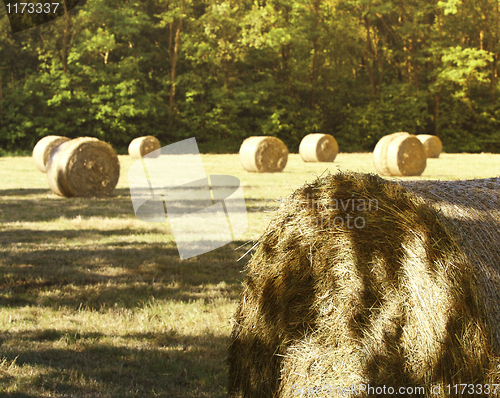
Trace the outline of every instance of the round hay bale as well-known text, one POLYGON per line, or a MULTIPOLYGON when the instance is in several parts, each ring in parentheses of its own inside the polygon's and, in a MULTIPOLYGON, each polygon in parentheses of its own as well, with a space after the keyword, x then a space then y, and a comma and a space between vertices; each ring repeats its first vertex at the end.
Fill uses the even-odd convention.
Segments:
MULTIPOLYGON (((129 145, 128 149, 129 155, 133 158, 140 158, 156 150, 161 149, 161 146, 159 141, 156 137, 148 135, 143 137, 135 138, 129 145)), ((155 157, 159 156, 159 152, 153 156, 151 157, 155 157)))
POLYGON ((405 132, 400 132, 385 136, 378 142, 374 150, 374 167, 380 175, 387 176, 418 176, 422 174, 426 166, 426 155, 422 144, 415 136, 405 132))
POLYGON ((389 145, 396 137, 401 136, 409 136, 410 134, 406 132, 398 132, 396 133, 390 134, 383 137, 379 140, 374 149, 373 156, 373 160, 374 166, 377 172, 381 175, 389 177, 390 173, 387 162, 387 152, 389 145))
POLYGON ((33 160, 37 168, 41 171, 45 173, 46 171, 46 165, 49 158, 52 152, 56 147, 64 142, 71 140, 66 137, 49 135, 45 137, 38 141, 33 150, 32 155, 33 160))
POLYGON ((332 135, 327 134, 314 133, 305 136, 302 140, 299 147, 299 153, 304 162, 333 162, 339 151, 338 143, 332 135))
POLYGON ((110 145, 95 138, 81 137, 64 143, 58 146, 52 153, 47 164, 47 177, 50 188, 55 194, 66 197, 100 197, 110 195, 118 182, 120 171, 120 165, 115 151, 110 145))
MULTIPOLYGON (((341 173, 321 178, 297 190, 281 204, 256 246, 255 252, 246 266, 243 288, 235 315, 228 353, 229 373, 228 396, 249 398, 307 396, 377 396, 375 388, 425 387, 425 394, 417 393, 409 396, 437 396, 429 393, 431 386, 441 385, 441 396, 456 396, 443 388, 461 383, 487 384, 498 383, 500 369, 500 179, 443 182, 437 181, 398 182, 385 180, 375 175, 341 173), (349 389, 354 387, 358 390, 342 393, 331 388, 349 389)), ((386 396, 397 396, 390 389, 386 396)))
POLYGON ((245 139, 241 146, 239 151, 241 163, 245 170, 252 172, 280 172, 285 168, 288 157, 288 150, 285 144, 279 139, 275 137, 263 136, 255 136, 245 139))
POLYGON ((422 143, 413 135, 406 136, 400 135, 390 141, 387 150, 387 165, 390 175, 395 176, 420 176, 426 168, 427 157, 422 143))
POLYGON ((432 135, 421 134, 416 136, 420 140, 424 147, 427 158, 438 158, 442 151, 442 143, 438 136, 432 135))

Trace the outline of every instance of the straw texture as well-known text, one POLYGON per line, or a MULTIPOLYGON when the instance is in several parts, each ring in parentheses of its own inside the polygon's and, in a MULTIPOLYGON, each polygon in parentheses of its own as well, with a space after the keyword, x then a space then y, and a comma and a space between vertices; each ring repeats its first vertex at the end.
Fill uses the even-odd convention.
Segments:
POLYGON ((245 170, 252 172, 281 172, 285 168, 288 158, 288 150, 285 144, 279 139, 275 137, 261 136, 254 136, 246 139, 242 144, 239 151, 241 163, 245 170))
POLYGON ((338 143, 332 135, 316 133, 314 134, 310 134, 304 137, 301 142, 299 148, 299 153, 304 162, 333 162, 339 151, 338 143))
POLYGON ((424 146, 424 148, 427 158, 438 158, 442 151, 443 146, 441 141, 438 136, 432 135, 428 135, 423 134, 415 136, 420 140, 424 146))
POLYGON ((50 156, 52 152, 56 147, 64 142, 71 140, 66 137, 49 135, 45 137, 38 141, 33 150, 32 155, 33 160, 37 168, 41 171, 45 173, 46 171, 46 165, 50 156))
POLYGON ((116 153, 110 145, 95 138, 81 137, 64 143, 58 146, 52 153, 47 164, 47 177, 50 188, 55 194, 66 197, 99 197, 111 195, 119 179, 120 167, 116 153))
MULTIPOLYGON (((140 158, 152 152, 161 148, 159 140, 153 136, 149 135, 144 137, 134 138, 129 145, 128 149, 129 155, 133 158, 140 158)), ((159 151, 156 156, 150 155, 154 157, 159 156, 159 151)))
MULTIPOLYGON (((255 253, 245 268, 246 274, 229 346, 229 397, 291 397, 328 387, 391 386, 398 387, 425 386, 429 398, 431 385, 465 383, 484 384, 499 383, 500 328, 500 179, 443 182, 437 181, 399 182, 385 180, 375 175, 340 173, 322 178, 299 189, 281 204, 257 245, 255 253)), ((374 396, 361 389, 345 393, 314 396, 374 396)), ((445 393, 440 396, 460 396, 445 393)))

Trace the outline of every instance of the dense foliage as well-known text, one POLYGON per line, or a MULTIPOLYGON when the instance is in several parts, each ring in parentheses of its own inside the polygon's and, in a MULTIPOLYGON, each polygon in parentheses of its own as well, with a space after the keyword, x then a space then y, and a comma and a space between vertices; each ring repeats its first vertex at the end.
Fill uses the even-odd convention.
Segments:
POLYGON ((273 135, 283 139, 293 152, 305 134, 316 131, 334 134, 342 151, 370 151, 381 136, 397 131, 440 135, 448 152, 500 151, 500 114, 498 70, 500 27, 499 1, 495 0, 345 0, 272 0, 268 1, 230 0, 81 0, 71 12, 47 24, 12 34, 5 8, 0 6, 0 147, 5 151, 28 150, 44 135, 93 136, 107 141, 123 152, 133 137, 149 134, 157 136, 163 145, 195 135, 202 152, 236 152, 243 139, 252 135, 273 135))

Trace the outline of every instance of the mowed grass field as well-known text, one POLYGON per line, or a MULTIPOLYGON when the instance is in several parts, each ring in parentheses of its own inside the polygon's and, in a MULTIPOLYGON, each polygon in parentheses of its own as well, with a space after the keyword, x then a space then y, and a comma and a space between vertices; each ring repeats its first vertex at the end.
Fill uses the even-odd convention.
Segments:
MULTIPOLYGON (((200 256, 181 261, 168 223, 145 223, 135 218, 128 188, 127 172, 134 159, 120 155, 121 177, 112 197, 101 199, 67 199, 56 196, 49 190, 45 175, 36 169, 30 157, 1 157, 0 163, 0 397, 225 397, 227 379, 226 348, 232 327, 230 319, 235 310, 244 275, 242 271, 251 254, 238 261, 263 231, 273 209, 297 187, 324 173, 351 170, 374 173, 371 154, 339 154, 334 163, 303 163, 298 154, 291 154, 284 173, 268 174, 247 173, 241 167, 238 155, 201 155, 207 174, 230 174, 241 180, 247 203, 249 228, 241 240, 200 256)), ((459 179, 500 176, 500 155, 484 154, 442 154, 439 159, 429 159, 422 179, 459 179)))

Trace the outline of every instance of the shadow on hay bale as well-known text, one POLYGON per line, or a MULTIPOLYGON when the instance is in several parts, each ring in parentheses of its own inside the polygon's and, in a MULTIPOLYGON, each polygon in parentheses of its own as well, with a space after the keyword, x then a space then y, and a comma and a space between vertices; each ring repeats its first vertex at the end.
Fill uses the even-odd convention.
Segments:
POLYGON ((246 274, 229 346, 229 397, 290 397, 328 387, 360 388, 342 396, 371 396, 361 386, 411 387, 465 383, 483 384, 498 383, 500 342, 500 179, 440 182, 436 181, 400 182, 388 181, 374 175, 342 173, 324 177, 295 191, 278 209, 259 242, 252 258, 246 266, 246 274))

